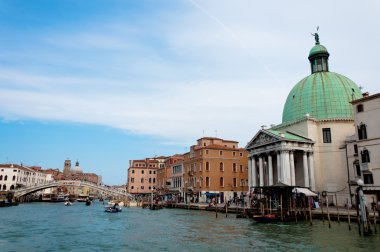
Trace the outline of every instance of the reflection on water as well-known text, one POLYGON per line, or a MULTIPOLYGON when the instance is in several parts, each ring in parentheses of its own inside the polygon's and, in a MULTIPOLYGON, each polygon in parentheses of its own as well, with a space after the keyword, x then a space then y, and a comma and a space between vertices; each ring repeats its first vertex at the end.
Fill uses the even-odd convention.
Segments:
POLYGON ((224 214, 220 214, 215 218, 215 212, 169 209, 154 211, 137 208, 124 208, 123 212, 114 214, 104 212, 102 204, 96 203, 88 207, 83 203, 77 203, 73 206, 67 207, 60 203, 34 203, 30 204, 22 204, 17 207, 4 208, 0 209, 0 251, 106 251, 110 250, 129 251, 264 251, 380 251, 380 234, 370 237, 359 237, 356 226, 353 222, 353 229, 349 231, 346 223, 333 223, 331 229, 320 221, 315 221, 311 227, 308 223, 288 224, 256 224, 252 220, 242 219, 236 219, 234 215, 230 215, 226 219, 224 214))

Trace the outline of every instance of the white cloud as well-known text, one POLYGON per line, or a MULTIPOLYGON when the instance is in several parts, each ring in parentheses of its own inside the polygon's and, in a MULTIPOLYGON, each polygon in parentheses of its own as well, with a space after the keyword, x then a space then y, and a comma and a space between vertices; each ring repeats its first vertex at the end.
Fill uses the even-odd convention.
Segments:
POLYGON ((376 49, 379 36, 377 21, 370 23, 374 15, 368 6, 361 5, 356 8, 345 8, 345 13, 326 8, 317 11, 321 19, 313 20, 310 8, 316 6, 301 2, 296 2, 291 10, 285 2, 272 9, 273 1, 264 5, 248 1, 223 2, 215 1, 196 1, 206 12, 199 10, 191 1, 186 3, 184 9, 169 13, 159 10, 153 19, 139 20, 138 28, 129 22, 124 23, 123 17, 113 18, 110 22, 88 23, 84 27, 80 26, 61 30, 49 31, 45 34, 39 33, 33 37, 33 49, 22 52, 13 51, 2 54, 0 64, 0 114, 6 118, 31 118, 43 120, 57 120, 105 125, 129 131, 138 134, 148 134, 165 138, 167 142, 192 143, 204 133, 213 136, 216 129, 221 137, 239 140, 243 145, 252 137, 262 124, 280 123, 282 108, 288 93, 294 84, 309 73, 307 55, 314 42, 310 35, 316 25, 321 25, 321 39, 330 51, 332 71, 340 72, 376 92, 377 62, 372 59, 372 50, 376 49), (359 48, 355 54, 347 53, 355 49, 354 43, 363 44, 363 39, 347 32, 347 27, 353 24, 357 27, 364 24, 369 26, 357 32, 365 37, 371 29, 371 35, 377 40, 368 42, 368 47, 359 48), (359 21, 345 14, 364 13, 364 9, 370 12, 359 21), (361 63, 360 68, 351 57, 357 57, 361 63), (36 64, 20 64, 26 59, 36 64), (338 28, 343 30, 341 35, 338 28))

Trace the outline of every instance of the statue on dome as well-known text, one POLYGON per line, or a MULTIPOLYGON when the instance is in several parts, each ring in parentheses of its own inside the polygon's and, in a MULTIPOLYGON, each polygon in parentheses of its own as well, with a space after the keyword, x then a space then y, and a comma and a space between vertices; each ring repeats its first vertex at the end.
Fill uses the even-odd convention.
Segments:
POLYGON ((319 44, 319 34, 318 36, 319 25, 317 28, 317 32, 313 34, 314 33, 310 34, 315 37, 316 44, 319 44))

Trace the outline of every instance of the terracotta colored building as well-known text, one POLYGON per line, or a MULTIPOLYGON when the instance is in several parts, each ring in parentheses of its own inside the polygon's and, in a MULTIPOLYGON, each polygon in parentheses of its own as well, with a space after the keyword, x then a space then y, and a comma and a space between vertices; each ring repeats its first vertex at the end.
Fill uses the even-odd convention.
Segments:
POLYGON ((237 141, 224 140, 219 138, 208 137, 204 137, 197 140, 197 145, 190 146, 190 152, 184 154, 183 168, 184 172, 183 178, 184 182, 183 187, 185 201, 208 202, 214 198, 221 202, 235 198, 241 198, 248 190, 248 152, 243 148, 239 148, 237 141))
POLYGON ((176 171, 178 170, 173 170, 173 166, 177 165, 183 161, 183 155, 179 154, 174 155, 166 158, 164 167, 160 167, 157 171, 157 193, 161 195, 170 194, 168 195, 175 194, 180 194, 182 190, 181 191, 182 187, 178 185, 181 184, 182 180, 182 173, 181 171, 179 175, 176 171))
POLYGON ((157 191, 156 190, 157 184, 157 169, 165 167, 165 161, 166 157, 161 156, 153 158, 148 158, 141 160, 130 160, 130 164, 128 170, 128 189, 129 193, 134 194, 145 194, 157 191))

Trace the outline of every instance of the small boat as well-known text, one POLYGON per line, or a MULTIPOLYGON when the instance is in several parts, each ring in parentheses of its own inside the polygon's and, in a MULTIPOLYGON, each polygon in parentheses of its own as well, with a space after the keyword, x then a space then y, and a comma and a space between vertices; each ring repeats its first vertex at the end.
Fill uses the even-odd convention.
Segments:
POLYGON ((85 203, 87 205, 85 206, 90 206, 92 202, 91 201, 90 199, 87 199, 85 203))
POLYGON ((66 206, 71 206, 74 204, 72 202, 68 201, 67 201, 63 204, 66 206))
POLYGON ((150 210, 159 210, 163 208, 163 206, 159 204, 154 204, 150 206, 150 210))
POLYGON ((105 206, 105 212, 114 213, 121 212, 122 210, 122 208, 116 203, 112 205, 109 205, 105 206))
POLYGON ((252 217, 254 221, 258 222, 259 223, 273 223, 280 222, 282 221, 280 217, 279 219, 276 215, 272 214, 268 214, 266 215, 262 215, 254 216, 252 217))

